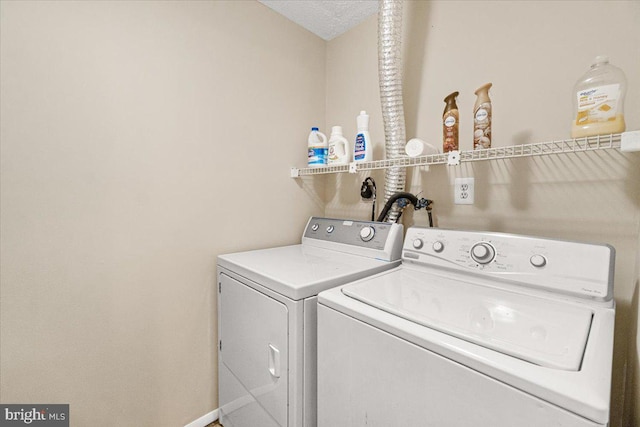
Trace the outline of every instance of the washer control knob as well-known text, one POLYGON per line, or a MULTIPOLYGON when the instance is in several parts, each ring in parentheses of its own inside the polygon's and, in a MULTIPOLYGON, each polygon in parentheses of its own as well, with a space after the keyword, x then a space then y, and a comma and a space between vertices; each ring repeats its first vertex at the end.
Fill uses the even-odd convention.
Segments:
POLYGON ((435 241, 432 246, 432 248, 435 252, 439 253, 443 251, 444 249, 444 244, 440 241, 435 241))
POLYGON ((480 264, 487 264, 491 262, 495 257, 495 250, 491 244, 485 242, 481 242, 474 245, 471 249, 471 255, 472 259, 480 264))
POLYGON ((332 233, 334 230, 334 226, 332 225, 328 226, 326 229, 327 233, 332 233))
POLYGON ((533 255, 530 259, 530 263, 535 267, 541 267, 545 266, 547 262, 546 258, 542 255, 536 254, 537 255, 533 255))
POLYGON ((366 242, 372 240, 375 235, 375 229, 371 226, 364 226, 360 231, 360 239, 366 242))
POLYGON ((319 229, 319 225, 318 223, 314 223, 311 228, 313 232, 314 231, 317 231, 319 229))
POLYGON ((412 241, 413 248, 417 249, 421 249, 423 247, 424 243, 421 238, 417 238, 412 241))

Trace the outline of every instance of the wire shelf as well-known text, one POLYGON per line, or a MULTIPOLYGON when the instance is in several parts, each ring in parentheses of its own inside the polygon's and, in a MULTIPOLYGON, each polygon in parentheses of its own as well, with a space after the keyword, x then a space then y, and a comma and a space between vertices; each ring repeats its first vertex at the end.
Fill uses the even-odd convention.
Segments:
POLYGON ((527 144, 478 150, 472 150, 414 157, 405 156, 393 159, 381 160, 366 162, 353 162, 348 165, 331 166, 316 168, 291 168, 291 176, 295 177, 343 172, 356 173, 362 171, 385 169, 397 167, 415 167, 444 164, 451 165, 457 165, 462 162, 492 160, 549 155, 601 150, 618 149, 625 151, 640 151, 640 131, 632 131, 618 134, 602 135, 588 137, 527 144))

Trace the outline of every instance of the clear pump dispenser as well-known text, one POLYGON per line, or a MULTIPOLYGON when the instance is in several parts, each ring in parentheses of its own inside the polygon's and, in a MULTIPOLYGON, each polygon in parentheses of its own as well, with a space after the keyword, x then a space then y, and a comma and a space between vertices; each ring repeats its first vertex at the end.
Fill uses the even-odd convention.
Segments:
POLYGON ((590 70, 581 77, 575 85, 573 102, 574 108, 574 119, 572 123, 571 134, 572 138, 577 138, 589 136, 625 132, 625 126, 623 107, 626 90, 626 80, 623 70, 609 63, 609 58, 605 56, 597 56, 591 66, 590 70))

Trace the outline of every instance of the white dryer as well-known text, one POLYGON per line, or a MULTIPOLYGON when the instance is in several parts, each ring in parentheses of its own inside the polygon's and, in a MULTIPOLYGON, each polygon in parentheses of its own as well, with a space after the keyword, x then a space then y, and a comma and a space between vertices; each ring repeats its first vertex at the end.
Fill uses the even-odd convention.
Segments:
POLYGON ((323 292, 318 297, 318 423, 320 427, 345 426, 498 427, 607 426, 609 421, 613 336, 615 311, 613 297, 614 248, 606 246, 494 233, 467 232, 430 228, 409 228, 405 239, 402 265, 389 271, 323 292))
POLYGON ((220 421, 226 427, 316 427, 316 304, 318 292, 393 268, 400 263, 403 230, 401 225, 363 221, 354 221, 312 217, 305 228, 301 244, 222 255, 218 259, 218 317, 219 333, 218 356, 220 421))

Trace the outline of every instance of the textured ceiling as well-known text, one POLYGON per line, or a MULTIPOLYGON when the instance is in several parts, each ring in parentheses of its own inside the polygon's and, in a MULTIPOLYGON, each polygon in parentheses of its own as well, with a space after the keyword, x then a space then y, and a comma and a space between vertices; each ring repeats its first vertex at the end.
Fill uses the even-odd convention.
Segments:
POLYGON ((317 35, 325 40, 329 40, 347 31, 361 22, 366 18, 376 13, 378 9, 378 0, 257 0, 265 5, 317 35))

